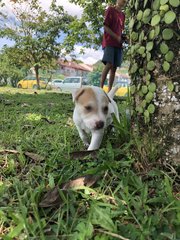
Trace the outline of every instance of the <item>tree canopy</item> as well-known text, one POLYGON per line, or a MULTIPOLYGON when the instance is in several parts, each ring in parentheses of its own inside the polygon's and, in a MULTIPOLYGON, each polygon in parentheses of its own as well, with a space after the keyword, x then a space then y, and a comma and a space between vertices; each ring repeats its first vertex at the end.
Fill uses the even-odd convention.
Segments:
POLYGON ((1 16, 1 20, 4 19, 4 24, 2 24, 0 31, 0 36, 8 38, 15 41, 15 48, 21 53, 18 58, 18 60, 29 66, 34 66, 36 71, 37 81, 38 79, 39 67, 45 67, 49 66, 53 63, 54 59, 58 58, 64 51, 68 50, 68 46, 62 44, 64 36, 68 34, 69 30, 68 26, 75 18, 67 14, 61 6, 57 6, 55 0, 51 1, 50 9, 48 12, 43 9, 40 4, 39 0, 30 0, 26 1, 22 0, 18 0, 13 3, 14 16, 7 17, 2 14, 1 16), (13 24, 10 22, 13 18, 13 24))
POLYGON ((13 86, 15 87, 18 80, 19 80, 27 73, 28 69, 28 67, 24 66, 24 64, 20 61, 19 60, 19 55, 21 55, 21 52, 17 51, 19 50, 13 47, 9 47, 11 48, 3 48, 2 52, 0 55, 0 80, 1 84, 7 84, 8 82, 8 80, 10 80, 12 85, 13 86))

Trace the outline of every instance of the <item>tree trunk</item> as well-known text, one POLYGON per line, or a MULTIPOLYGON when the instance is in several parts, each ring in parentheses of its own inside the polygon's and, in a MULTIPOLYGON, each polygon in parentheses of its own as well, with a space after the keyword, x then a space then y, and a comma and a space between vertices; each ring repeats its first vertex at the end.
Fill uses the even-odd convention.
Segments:
POLYGON ((134 115, 144 133, 151 127, 152 133, 152 137, 159 142, 159 146, 163 148, 163 152, 161 158, 169 162, 180 163, 180 148, 179 144, 180 140, 180 101, 179 88, 180 70, 179 72, 180 56, 179 52, 180 44, 178 33, 179 29, 178 12, 179 1, 168 1, 164 2, 159 0, 148 1, 130 0, 130 12, 131 18, 129 26, 130 30, 130 38, 131 46, 129 54, 131 63, 130 72, 132 83, 131 90, 133 102, 134 115))
POLYGON ((39 67, 40 66, 36 65, 33 67, 35 68, 35 72, 37 84, 37 89, 40 89, 40 85, 39 74, 39 67))

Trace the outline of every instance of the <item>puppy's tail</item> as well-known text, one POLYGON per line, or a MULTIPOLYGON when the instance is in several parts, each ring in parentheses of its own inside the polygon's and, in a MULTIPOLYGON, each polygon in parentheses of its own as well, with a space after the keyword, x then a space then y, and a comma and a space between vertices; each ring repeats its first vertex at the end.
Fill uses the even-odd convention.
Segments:
POLYGON ((119 85, 115 85, 115 87, 113 87, 107 95, 111 98, 113 99, 114 96, 119 87, 119 85))

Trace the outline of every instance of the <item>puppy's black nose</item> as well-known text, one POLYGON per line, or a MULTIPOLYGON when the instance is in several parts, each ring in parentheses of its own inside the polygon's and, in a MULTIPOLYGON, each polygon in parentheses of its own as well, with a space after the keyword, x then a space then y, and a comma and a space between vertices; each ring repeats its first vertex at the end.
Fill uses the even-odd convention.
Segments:
POLYGON ((102 121, 97 121, 96 124, 96 129, 102 129, 104 126, 104 122, 102 121))

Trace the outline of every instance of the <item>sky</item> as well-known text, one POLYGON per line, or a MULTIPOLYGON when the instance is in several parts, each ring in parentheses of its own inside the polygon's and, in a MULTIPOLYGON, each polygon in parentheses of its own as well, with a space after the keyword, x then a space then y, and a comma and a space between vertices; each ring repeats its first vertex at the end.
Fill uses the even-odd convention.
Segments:
MULTIPOLYGON (((88 48, 84 49, 85 54, 79 54, 80 46, 75 46, 75 50, 74 52, 76 55, 77 59, 82 61, 87 64, 93 64, 102 59, 103 51, 102 53, 101 46, 100 45, 100 50, 96 51, 93 49, 88 48)), ((80 17, 82 13, 82 9, 80 6, 70 3, 66 0, 57 0, 57 2, 58 4, 63 6, 66 11, 70 14, 74 16, 80 17)), ((6 4, 6 8, 3 10, 10 14, 12 13, 12 3, 9 1, 11 0, 3 0, 6 4)), ((14 43, 9 40, 0 38, 0 50, 6 43, 8 46, 12 46, 13 44, 14 43)), ((41 0, 42 5, 44 9, 48 10, 48 8, 50 4, 51 1, 49 0, 41 0)))

